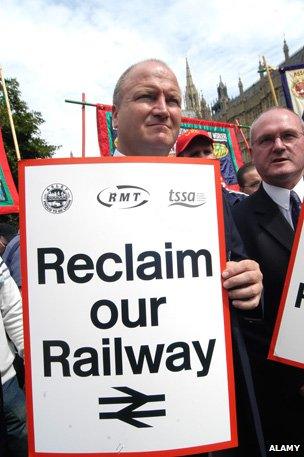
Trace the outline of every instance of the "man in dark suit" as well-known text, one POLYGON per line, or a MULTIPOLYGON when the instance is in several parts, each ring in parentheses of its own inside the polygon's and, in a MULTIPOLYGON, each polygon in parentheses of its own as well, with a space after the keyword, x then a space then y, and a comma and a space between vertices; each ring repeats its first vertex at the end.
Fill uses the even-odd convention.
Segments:
POLYGON ((301 395, 301 388, 304 383, 304 371, 282 364, 267 360, 269 345, 280 300, 292 247, 296 222, 296 215, 304 194, 303 174, 304 166, 304 132, 303 121, 293 112, 285 108, 276 107, 267 111, 256 119, 251 128, 251 144, 253 159, 258 172, 262 178, 262 184, 257 192, 233 208, 233 214, 248 255, 259 263, 263 274, 264 290, 264 315, 255 319, 242 319, 242 326, 251 361, 257 395, 261 413, 262 423, 268 444, 291 443, 304 445, 304 399, 301 395))

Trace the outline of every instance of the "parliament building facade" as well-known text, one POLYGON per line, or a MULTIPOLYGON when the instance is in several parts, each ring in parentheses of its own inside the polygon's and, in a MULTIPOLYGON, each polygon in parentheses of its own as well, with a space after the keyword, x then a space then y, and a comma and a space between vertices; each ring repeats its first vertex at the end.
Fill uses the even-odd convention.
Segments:
MULTIPOLYGON (((209 108, 203 96, 199 97, 198 92, 193 82, 188 62, 186 58, 186 79, 185 102, 185 108, 184 115, 209 120, 233 123, 238 123, 244 126, 250 126, 254 119, 260 114, 268 108, 274 105, 273 97, 271 91, 269 81, 261 62, 259 62, 258 72, 260 76, 259 80, 247 89, 245 91, 240 77, 238 83, 239 95, 233 98, 229 98, 227 87, 223 82, 221 78, 217 88, 217 101, 209 108)), ((283 53, 284 51, 284 61, 279 64, 277 68, 304 63, 304 47, 299 50, 290 56, 288 45, 284 39, 283 53)), ((278 69, 272 69, 271 74, 272 80, 279 106, 286 106, 280 75, 278 69)), ((246 152, 242 140, 240 137, 240 143, 243 153, 245 162, 251 159, 246 152)), ((248 138, 249 134, 249 129, 243 128, 244 135, 248 138)))

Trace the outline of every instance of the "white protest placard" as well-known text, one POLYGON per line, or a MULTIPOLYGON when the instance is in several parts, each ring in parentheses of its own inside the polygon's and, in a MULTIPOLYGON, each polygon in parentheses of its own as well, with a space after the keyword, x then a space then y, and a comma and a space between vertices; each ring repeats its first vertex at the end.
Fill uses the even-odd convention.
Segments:
POLYGON ((275 325, 269 352, 269 358, 276 361, 302 368, 304 368, 304 265, 303 261, 304 257, 304 205, 302 207, 297 226, 289 264, 281 300, 275 325))
POLYGON ((221 201, 219 165, 214 161, 162 158, 89 159, 24 161, 19 168, 22 202, 22 263, 25 310, 25 331, 30 455, 118 455, 184 455, 237 446, 234 388, 228 302, 221 286, 221 272, 225 264, 225 251, 221 201))

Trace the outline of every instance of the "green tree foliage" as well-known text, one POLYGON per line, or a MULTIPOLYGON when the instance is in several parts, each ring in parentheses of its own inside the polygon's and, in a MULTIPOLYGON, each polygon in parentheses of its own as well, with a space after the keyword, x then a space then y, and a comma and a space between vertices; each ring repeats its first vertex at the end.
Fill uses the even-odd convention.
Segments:
MULTIPOLYGON (((36 111, 30 111, 26 102, 21 99, 21 94, 18 81, 14 78, 5 79, 5 81, 12 113, 21 156, 22 159, 45 158, 51 157, 59 146, 50 145, 40 137, 40 125, 45 122, 40 112, 36 111)), ((17 161, 14 144, 7 111, 4 94, 2 90, 0 90, 0 124, 5 148, 8 158, 10 167, 14 180, 17 186, 17 161)), ((0 83, 0 89, 2 88, 0 83)))

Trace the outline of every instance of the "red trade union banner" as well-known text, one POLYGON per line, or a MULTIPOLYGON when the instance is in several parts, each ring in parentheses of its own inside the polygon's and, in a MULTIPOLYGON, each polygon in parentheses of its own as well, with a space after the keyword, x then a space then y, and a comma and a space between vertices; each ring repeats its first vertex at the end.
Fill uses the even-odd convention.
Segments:
MULTIPOLYGON (((210 121, 193 118, 182 117, 182 122, 180 128, 180 134, 184 133, 188 130, 203 130, 207 131, 214 141, 214 154, 220 160, 221 172, 222 177, 228 188, 232 189, 239 190, 237 182, 236 174, 239 168, 243 165, 243 161, 240 147, 237 138, 237 133, 240 129, 236 124, 210 121)), ((112 106, 108 105, 98 104, 96 113, 97 115, 97 123, 98 139, 101 156, 111 156, 115 149, 116 132, 112 126, 112 106)))
POLYGON ((304 271, 303 267, 304 249, 304 204, 302 208, 299 218, 287 273, 274 331, 270 347, 269 358, 273 360, 304 369, 304 271))
POLYGON ((20 217, 24 312, 24 328, 29 451, 30 457, 107 457, 121 455, 128 457, 152 456, 156 457, 183 456, 229 448, 237 446, 236 416, 230 319, 227 292, 222 288, 221 273, 226 264, 224 227, 219 162, 214 160, 141 157, 106 157, 102 158, 27 160, 20 162, 20 217))
POLYGON ((19 213, 19 200, 18 195, 11 173, 7 159, 2 137, 1 128, 0 129, 0 214, 19 213))

